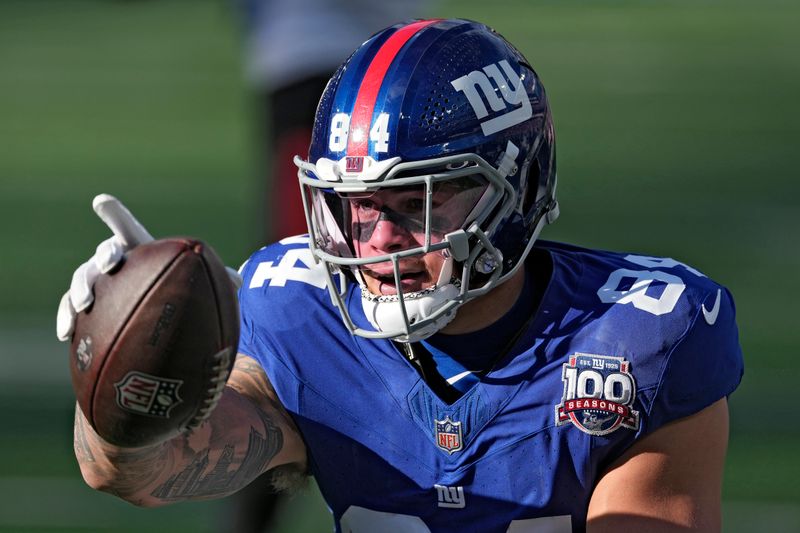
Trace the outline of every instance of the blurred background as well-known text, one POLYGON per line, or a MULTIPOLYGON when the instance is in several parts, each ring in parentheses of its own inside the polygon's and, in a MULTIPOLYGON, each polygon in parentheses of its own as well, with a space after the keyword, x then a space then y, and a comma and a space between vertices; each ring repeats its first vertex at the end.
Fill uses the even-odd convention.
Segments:
MULTIPOLYGON (((405 16, 456 16, 484 21, 517 45, 533 64, 546 85, 556 121, 562 217, 543 236, 587 246, 669 256, 693 265, 730 288, 736 298, 746 369, 744 382, 731 399, 731 436, 724 488, 724 531, 800 531, 800 464, 793 387, 800 372, 797 300, 800 296, 800 187, 796 161, 800 139, 800 32, 796 31, 800 5, 787 0, 561 1, 442 0, 405 16)), ((253 86, 244 74, 244 32, 239 12, 226 0, 1 0, 0 5, 0 449, 0 531, 221 531, 226 520, 224 502, 185 504, 154 510, 141 510, 84 486, 71 450, 73 406, 66 347, 55 340, 55 310, 74 270, 109 233, 91 210, 91 198, 100 191, 116 194, 156 236, 186 234, 204 237, 230 265, 239 265, 262 241, 263 156, 253 86)), ((306 492, 281 503, 278 532, 330 531, 330 518, 313 485, 306 492)))

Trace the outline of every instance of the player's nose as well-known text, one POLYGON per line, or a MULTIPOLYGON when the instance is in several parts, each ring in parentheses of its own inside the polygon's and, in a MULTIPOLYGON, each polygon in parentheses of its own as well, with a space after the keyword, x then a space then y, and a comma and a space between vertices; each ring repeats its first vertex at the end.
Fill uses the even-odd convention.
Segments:
POLYGON ((383 215, 376 222, 369 240, 369 244, 374 248, 383 252, 389 253, 407 248, 411 246, 413 241, 413 236, 408 230, 396 222, 383 215))

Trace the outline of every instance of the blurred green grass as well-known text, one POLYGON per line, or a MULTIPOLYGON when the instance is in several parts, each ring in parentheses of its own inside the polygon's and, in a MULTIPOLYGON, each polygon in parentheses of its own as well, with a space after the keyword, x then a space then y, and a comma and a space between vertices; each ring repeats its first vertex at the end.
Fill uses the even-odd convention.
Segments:
MULTIPOLYGON (((794 455, 800 431, 793 424, 792 377, 799 373, 796 301, 800 294, 800 249, 794 244, 800 224, 800 199, 795 158, 800 139, 800 38, 795 28, 800 6, 789 1, 504 1, 492 3, 450 0, 435 8, 435 15, 474 18, 494 26, 528 56, 545 82, 556 120, 562 217, 544 236, 590 246, 669 256, 690 263, 733 289, 747 365, 744 382, 732 398, 732 435, 724 490, 727 531, 750 531, 760 515, 773 517, 769 531, 800 530, 800 465, 794 455)), ((0 334, 0 530, 126 530, 167 526, 186 531, 211 531, 217 527, 220 504, 208 503, 154 510, 139 510, 83 487, 69 449, 72 406, 64 348, 53 340, 53 312, 73 270, 108 233, 89 207, 93 194, 107 191, 122 198, 155 235, 184 234, 203 236, 232 266, 240 263, 259 244, 249 102, 240 71, 238 37, 231 13, 223 1, 4 0, 0 5, 0 334)), ((286 532, 329 529, 325 508, 313 492, 292 502, 286 532), (308 503, 315 511, 297 511, 308 503)))
POLYGON ((10 255, 3 263, 1 315, 11 322, 51 313, 54 294, 63 291, 73 265, 84 260, 107 231, 91 214, 91 197, 105 191, 123 198, 155 234, 201 234, 231 264, 238 264, 255 244, 250 196, 247 103, 238 63, 238 38, 231 15, 222 2, 185 2, 11 1, 0 4, 0 209, 3 222, 0 237, 10 255), (21 291, 18 279, 31 279, 21 291))

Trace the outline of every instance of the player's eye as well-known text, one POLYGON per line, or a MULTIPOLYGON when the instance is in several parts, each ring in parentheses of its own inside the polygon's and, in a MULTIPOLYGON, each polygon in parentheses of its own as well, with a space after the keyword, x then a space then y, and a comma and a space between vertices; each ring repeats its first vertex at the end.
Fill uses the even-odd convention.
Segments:
POLYGON ((357 199, 351 200, 351 204, 356 211, 360 213, 365 214, 375 213, 378 211, 378 207, 376 203, 369 199, 363 198, 365 199, 357 199))
POLYGON ((425 206, 425 202, 423 198, 413 197, 404 200, 402 207, 402 212, 405 214, 420 216, 425 206))

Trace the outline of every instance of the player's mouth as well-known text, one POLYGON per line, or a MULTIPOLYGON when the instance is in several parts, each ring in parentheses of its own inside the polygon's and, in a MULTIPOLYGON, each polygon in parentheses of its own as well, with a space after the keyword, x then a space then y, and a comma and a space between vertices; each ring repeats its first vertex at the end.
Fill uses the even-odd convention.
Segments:
MULTIPOLYGON (((398 294, 396 282, 393 270, 385 271, 376 271, 365 269, 362 272, 366 279, 369 290, 375 294, 388 295, 398 294)), ((400 287, 404 293, 414 292, 422 290, 430 286, 430 275, 424 270, 409 271, 401 272, 400 279, 400 287)))

